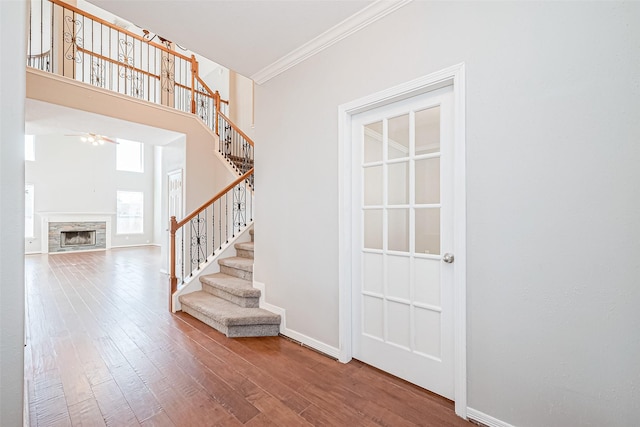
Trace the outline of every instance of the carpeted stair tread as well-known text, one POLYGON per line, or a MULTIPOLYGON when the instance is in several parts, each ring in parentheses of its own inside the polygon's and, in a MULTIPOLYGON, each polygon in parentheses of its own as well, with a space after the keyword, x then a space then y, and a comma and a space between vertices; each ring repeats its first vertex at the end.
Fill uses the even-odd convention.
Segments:
POLYGON ((235 248, 237 249, 249 251, 253 251, 254 249, 254 242, 244 242, 242 243, 237 243, 235 244, 235 248))
POLYGON ((218 265, 234 268, 240 270, 249 272, 253 272, 253 266, 254 260, 249 258, 237 257, 229 257, 231 258, 226 258, 218 260, 218 265))
POLYGON ((263 309, 257 308, 244 308, 203 291, 197 291, 179 297, 180 303, 197 311, 225 326, 256 325, 279 325, 281 320, 279 315, 275 314, 263 309))
POLYGON ((222 290, 236 296, 244 298, 260 298, 261 291, 253 287, 251 282, 240 278, 221 273, 216 273, 199 277, 201 282, 222 290))

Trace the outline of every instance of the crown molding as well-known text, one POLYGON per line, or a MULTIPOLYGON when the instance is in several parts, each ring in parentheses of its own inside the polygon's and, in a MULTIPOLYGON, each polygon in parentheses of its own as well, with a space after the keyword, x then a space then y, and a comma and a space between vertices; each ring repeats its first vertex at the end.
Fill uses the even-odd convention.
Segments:
POLYGON ((351 16, 336 25, 303 45, 295 49, 278 60, 255 73, 250 77, 255 83, 260 84, 264 83, 334 44, 365 27, 411 2, 413 0, 378 0, 351 16))

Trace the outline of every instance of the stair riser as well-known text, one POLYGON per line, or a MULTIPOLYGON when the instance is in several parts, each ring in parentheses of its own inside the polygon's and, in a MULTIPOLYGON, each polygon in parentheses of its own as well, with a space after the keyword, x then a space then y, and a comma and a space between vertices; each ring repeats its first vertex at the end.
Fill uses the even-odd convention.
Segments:
POLYGON ((236 249, 237 256, 249 259, 254 259, 254 251, 250 251, 241 249, 236 249))
POLYGON ((190 309, 192 308, 183 304, 182 311, 201 321, 229 337, 248 337, 271 336, 277 336, 279 333, 279 325, 243 325, 225 326, 196 310, 190 309))
POLYGON ((213 295, 231 302, 242 307, 253 308, 259 308, 259 298, 250 298, 237 296, 218 288, 212 286, 206 283, 202 283, 203 290, 213 295))
POLYGON ((252 282, 253 280, 253 276, 252 272, 242 270, 231 267, 220 265, 220 272, 233 276, 238 277, 242 279, 247 280, 252 282))
POLYGON ((279 336, 279 325, 248 325, 246 326, 229 326, 226 336, 230 338, 243 337, 256 337, 279 336))

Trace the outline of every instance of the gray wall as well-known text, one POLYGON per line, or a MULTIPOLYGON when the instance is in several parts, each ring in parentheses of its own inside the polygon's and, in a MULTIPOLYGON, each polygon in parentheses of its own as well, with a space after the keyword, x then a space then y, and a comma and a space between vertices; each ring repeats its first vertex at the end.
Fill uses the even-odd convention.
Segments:
MULTIPOLYGON (((18 427, 23 425, 23 377, 24 310, 24 131, 25 66, 23 61, 1 60, 0 65, 0 266, 0 425, 8 427, 18 427)), ((26 1, 0 1, 0 48, 3 58, 22 58, 26 49, 25 40, 15 35, 25 33, 26 11, 26 1)))
POLYGON ((480 2, 414 2, 256 88, 257 237, 256 242, 256 280, 266 284, 267 302, 286 308, 287 327, 332 346, 338 346, 338 182, 337 107, 341 104, 464 61, 467 75, 468 406, 517 426, 623 425, 635 425, 640 415, 640 277, 640 120, 640 3, 480 2))

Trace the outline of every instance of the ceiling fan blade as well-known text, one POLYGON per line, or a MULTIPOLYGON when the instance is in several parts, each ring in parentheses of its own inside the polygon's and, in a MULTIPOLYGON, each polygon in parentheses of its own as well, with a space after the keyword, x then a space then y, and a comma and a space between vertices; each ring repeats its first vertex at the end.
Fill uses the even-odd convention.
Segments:
POLYGON ((118 144, 117 140, 101 135, 93 133, 81 133, 77 134, 66 134, 63 136, 81 137, 84 141, 89 140, 90 142, 99 141, 109 142, 111 143, 118 144))

